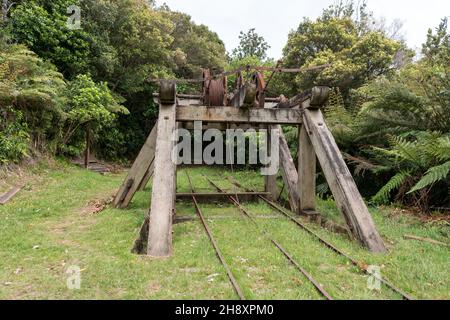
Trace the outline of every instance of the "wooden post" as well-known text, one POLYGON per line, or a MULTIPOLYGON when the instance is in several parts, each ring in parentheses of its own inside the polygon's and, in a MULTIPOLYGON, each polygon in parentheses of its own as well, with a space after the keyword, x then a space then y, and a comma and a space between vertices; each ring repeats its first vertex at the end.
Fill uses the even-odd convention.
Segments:
POLYGON ((299 126, 299 139, 298 143, 299 147, 298 160, 298 189, 300 202, 298 205, 298 214, 303 214, 307 211, 314 211, 316 208, 316 155, 308 134, 307 130, 304 125, 299 126))
POLYGON ((154 165, 154 174, 152 191, 151 206, 149 214, 148 255, 154 257, 169 257, 172 253, 172 221, 175 209, 176 185, 175 186, 176 174, 176 165, 172 158, 173 150, 175 146, 174 136, 174 132, 176 128, 176 87, 174 83, 166 83, 161 83, 161 88, 160 97, 164 97, 160 104, 154 165), (169 99, 171 95, 173 99, 169 99))
MULTIPOLYGON (((266 175, 265 178, 265 191, 271 194, 267 197, 272 201, 276 201, 278 196, 277 178, 277 174, 273 175, 266 175)), ((271 134, 271 130, 277 128, 275 127, 269 126, 267 132, 267 145, 268 151, 267 153, 271 158, 272 154, 271 143, 274 138, 271 134)))
POLYGON ((142 183, 153 161, 155 153, 157 129, 157 125, 155 125, 142 148, 128 173, 128 174, 119 190, 116 195, 113 203, 115 207, 120 208, 126 208, 129 204, 134 196, 139 187, 142 183))
POLYGON ((362 244, 374 252, 383 252, 386 250, 382 239, 376 230, 375 225, 369 212, 359 192, 351 174, 341 154, 335 141, 324 120, 322 113, 319 108, 326 102, 324 96, 328 92, 323 88, 314 88, 312 98, 303 103, 304 112, 303 119, 304 132, 303 135, 308 134, 318 158, 325 176, 338 207, 343 214, 352 233, 362 244))
POLYGON ((91 128, 89 121, 85 126, 85 134, 86 144, 84 156, 84 165, 85 169, 87 169, 89 168, 90 150, 91 138, 90 134, 91 128))

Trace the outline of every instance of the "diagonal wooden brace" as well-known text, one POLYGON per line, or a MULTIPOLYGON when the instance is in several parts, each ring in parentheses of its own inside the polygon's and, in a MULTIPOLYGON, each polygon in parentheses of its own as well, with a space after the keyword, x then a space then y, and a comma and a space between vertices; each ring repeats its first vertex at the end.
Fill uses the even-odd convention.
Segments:
POLYGON ((141 150, 132 166, 119 190, 116 195, 113 203, 115 207, 120 208, 126 208, 129 204, 142 183, 154 159, 156 142, 157 125, 155 125, 141 150))
POLYGON ((382 239, 377 231, 373 220, 361 195, 334 139, 326 124, 321 111, 316 105, 312 108, 309 104, 310 100, 303 102, 303 124, 305 131, 308 135, 321 166, 329 186, 339 209, 343 214, 352 233, 364 246, 374 252, 384 252, 386 249, 382 239))

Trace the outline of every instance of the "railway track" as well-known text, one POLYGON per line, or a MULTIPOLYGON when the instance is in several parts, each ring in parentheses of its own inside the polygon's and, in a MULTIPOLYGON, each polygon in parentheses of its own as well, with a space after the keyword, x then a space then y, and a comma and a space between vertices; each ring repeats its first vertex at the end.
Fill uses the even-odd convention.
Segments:
MULTIPOLYGON (((204 228, 219 260, 223 266, 226 272, 232 286, 234 290, 238 296, 241 300, 245 300, 245 297, 239 285, 221 252, 205 220, 202 212, 195 196, 196 195, 192 195, 192 199, 197 213, 204 228)), ((189 175, 186 170, 186 173, 192 193, 195 193, 192 182, 189 175)))
MULTIPOLYGON (((313 278, 298 262, 294 260, 290 253, 283 248, 277 241, 271 238, 267 231, 261 228, 251 214, 244 208, 238 202, 232 195, 229 199, 231 203, 235 204, 243 215, 252 221, 256 229, 262 233, 267 240, 271 242, 296 269, 310 282, 321 296, 328 300, 333 300, 330 294, 320 285, 318 281, 313 278)), ((192 199, 197 213, 218 258, 225 270, 232 286, 237 295, 241 300, 245 300, 245 296, 243 294, 241 289, 218 246, 210 229, 207 224, 203 214, 194 194, 195 191, 190 177, 186 170, 186 173, 192 193, 192 199)), ((223 190, 217 187, 216 189, 220 192, 224 192, 223 190)), ((213 184, 213 182, 206 178, 209 182, 213 184)))
MULTIPOLYGON (((297 270, 310 282, 321 296, 328 300, 333 300, 330 294, 320 285, 318 281, 295 260, 289 252, 285 249, 275 240, 271 237, 267 230, 263 229, 253 217, 250 212, 240 205, 237 198, 230 196, 228 198, 231 203, 235 205, 244 216, 250 220, 258 231, 269 241, 274 245, 293 266, 297 270)), ((218 247, 216 242, 213 237, 211 232, 206 223, 200 208, 195 198, 194 194, 192 198, 198 214, 218 257, 221 263, 227 272, 229 280, 241 300, 246 298, 242 295, 237 292, 242 292, 226 262, 218 247)), ((195 192, 192 182, 188 173, 186 173, 193 195, 195 192)), ((219 192, 226 192, 222 189, 221 189, 210 180, 206 178, 219 192)))
MULTIPOLYGON (((251 212, 242 206, 237 195, 233 195, 220 187, 205 175, 204 178, 220 193, 227 193, 227 197, 230 203, 234 205, 245 218, 249 219, 254 226, 264 237, 268 241, 291 263, 294 268, 302 274, 314 287, 319 294, 324 298, 328 300, 333 300, 332 296, 323 287, 305 268, 301 266, 285 248, 273 238, 267 230, 261 227, 251 212)), ((320 236, 302 222, 295 218, 293 214, 283 207, 269 200, 262 194, 257 197, 264 202, 275 211, 292 222, 298 227, 309 234, 313 238, 317 240, 323 245, 338 255, 343 257, 365 274, 375 277, 381 283, 395 293, 399 295, 405 300, 413 300, 412 297, 394 285, 390 281, 383 277, 379 277, 368 270, 366 265, 359 262, 320 236)), ((237 296, 242 300, 246 299, 238 283, 226 261, 206 221, 195 195, 195 190, 187 170, 186 173, 192 193, 192 199, 196 212, 220 262, 226 271, 229 280, 237 296)), ((254 193, 254 191, 245 187, 233 179, 229 178, 231 183, 242 190, 254 193)))
MULTIPOLYGON (((403 291, 397 287, 384 277, 379 277, 375 274, 369 272, 365 264, 359 262, 355 259, 345 253, 329 242, 327 241, 317 234, 307 226, 294 217, 288 210, 260 195, 259 198, 271 207, 294 223, 296 226, 305 231, 314 238, 316 239, 323 245, 337 254, 345 258, 349 261, 355 266, 362 272, 366 274, 374 277, 378 280, 384 285, 391 290, 402 297, 403 300, 415 300, 411 296, 403 291)), ((231 182, 236 186, 251 193, 251 189, 247 189, 239 183, 233 179, 229 178, 231 182)))
MULTIPOLYGON (((313 276, 309 273, 296 261, 294 259, 291 254, 284 249, 278 242, 271 237, 269 233, 265 229, 261 228, 257 221, 253 218, 252 214, 241 205, 236 197, 230 196, 229 197, 230 202, 238 208, 242 212, 244 216, 248 218, 263 235, 276 247, 295 268, 305 276, 322 296, 328 300, 334 300, 331 296, 319 283, 313 276)), ((225 192, 211 180, 209 178, 205 177, 211 185, 215 187, 219 192, 225 192)))

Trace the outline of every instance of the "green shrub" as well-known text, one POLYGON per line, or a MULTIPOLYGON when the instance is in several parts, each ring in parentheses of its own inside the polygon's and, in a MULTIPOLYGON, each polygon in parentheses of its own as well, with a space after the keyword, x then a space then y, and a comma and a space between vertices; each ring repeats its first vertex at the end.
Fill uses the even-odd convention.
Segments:
POLYGON ((20 111, 15 110, 10 107, 0 109, 0 117, 4 118, 0 124, 0 164, 7 164, 11 162, 17 162, 27 155, 30 139, 27 124, 24 122, 23 115, 20 111))

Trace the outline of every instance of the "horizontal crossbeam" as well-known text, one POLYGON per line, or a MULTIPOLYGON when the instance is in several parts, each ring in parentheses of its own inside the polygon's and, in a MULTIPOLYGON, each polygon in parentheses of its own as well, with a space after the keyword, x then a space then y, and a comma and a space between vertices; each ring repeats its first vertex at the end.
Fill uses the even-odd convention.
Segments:
POLYGON ((176 108, 176 120, 180 122, 202 121, 206 122, 225 123, 237 123, 274 124, 288 124, 297 125, 302 123, 302 115, 300 110, 284 109, 268 109, 248 108, 224 107, 188 106, 180 106, 176 108))
MULTIPOLYGON (((268 126, 264 124, 245 124, 223 123, 208 123, 204 122, 202 128, 203 130, 214 129, 218 130, 223 131, 230 129, 236 130, 241 129, 245 131, 250 129, 259 130, 268 130, 268 126)), ((189 130, 193 130, 195 129, 194 124, 194 122, 183 122, 182 124, 182 128, 189 130)))
POLYGON ((257 201, 261 195, 265 197, 269 196, 269 193, 265 192, 239 192, 235 193, 231 192, 227 193, 225 192, 223 193, 176 193, 176 199, 186 201, 192 201, 192 196, 195 196, 199 202, 225 202, 229 201, 227 197, 238 197, 240 201, 250 202, 251 201, 257 201))

